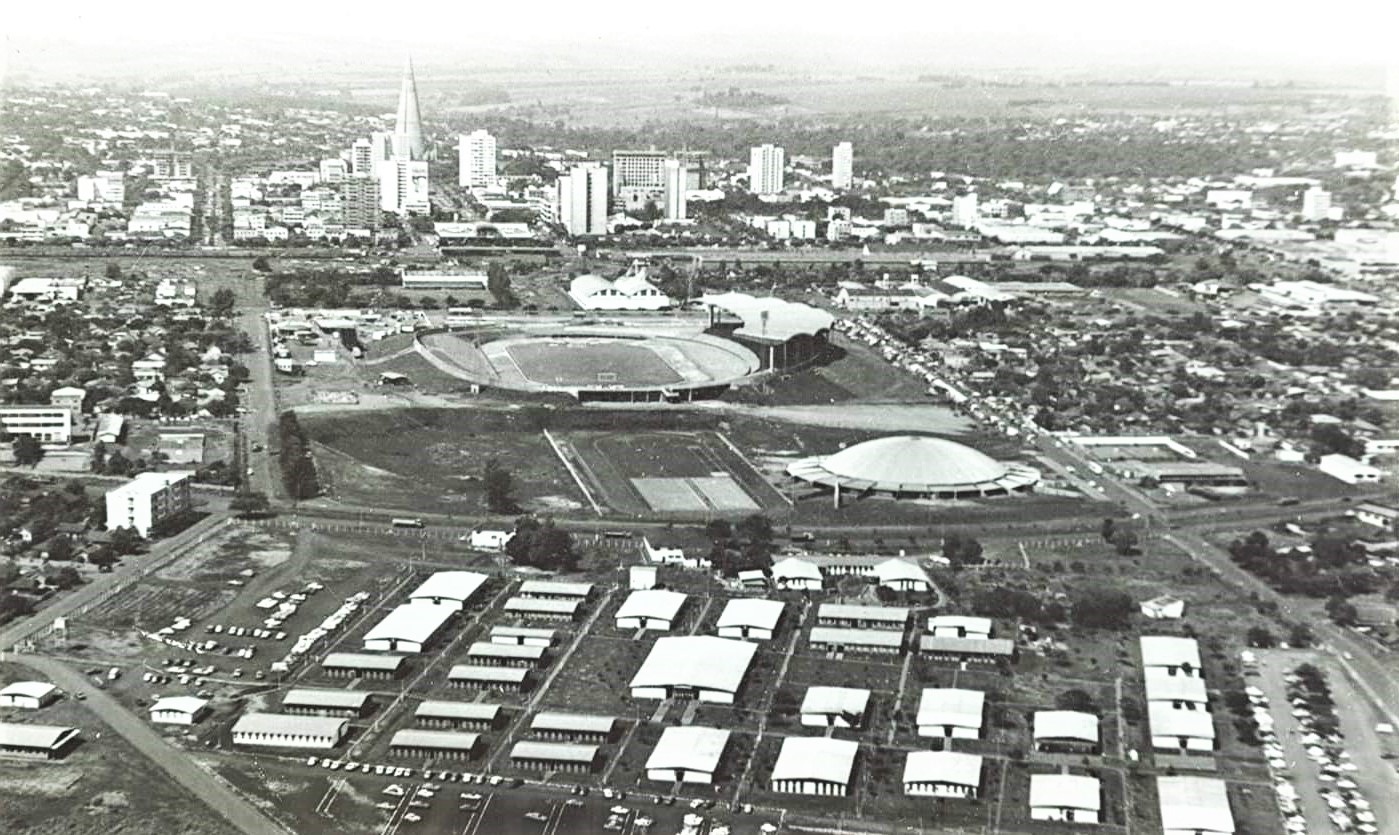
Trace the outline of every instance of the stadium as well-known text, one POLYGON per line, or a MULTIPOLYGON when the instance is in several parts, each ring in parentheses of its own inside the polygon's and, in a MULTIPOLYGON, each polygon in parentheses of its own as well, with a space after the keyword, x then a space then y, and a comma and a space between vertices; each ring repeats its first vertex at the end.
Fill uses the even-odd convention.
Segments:
POLYGON ((707 328, 704 320, 630 321, 625 324, 557 323, 547 324, 487 325, 420 333, 415 340, 415 350, 439 369, 474 385, 511 391, 565 393, 585 402, 678 402, 714 398, 769 371, 807 364, 823 355, 833 317, 807 305, 730 293, 700 300, 709 310, 707 328))
POLYGON ((1019 464, 999 462, 976 450, 953 441, 927 436, 890 436, 856 444, 832 455, 805 458, 788 465, 787 473, 795 480, 832 490, 838 507, 843 492, 859 495, 884 495, 896 498, 925 498, 956 499, 995 496, 1031 491, 1040 478, 1040 473, 1033 468, 1019 464))

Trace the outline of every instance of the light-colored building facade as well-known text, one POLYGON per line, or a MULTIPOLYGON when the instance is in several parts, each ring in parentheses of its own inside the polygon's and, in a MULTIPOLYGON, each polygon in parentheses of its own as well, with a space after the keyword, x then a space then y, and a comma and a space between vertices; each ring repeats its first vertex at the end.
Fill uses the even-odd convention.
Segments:
POLYGON ((557 180, 557 220, 571 236, 606 235, 609 203, 608 170, 599 163, 586 163, 575 166, 557 180))
POLYGON ((832 156, 832 188, 839 190, 851 189, 853 182, 853 144, 848 141, 843 141, 834 146, 832 156))
POLYGON ((72 440, 73 412, 66 406, 18 404, 0 406, 0 426, 7 435, 25 435, 34 438, 43 444, 67 446, 72 440))
POLYGON ((186 471, 157 473, 153 472, 141 473, 126 484, 106 493, 107 531, 125 527, 133 528, 145 538, 154 527, 189 510, 191 506, 190 490, 193 473, 186 471))
POLYGON ((751 148, 749 170, 750 190, 753 194, 766 195, 782 193, 784 187, 785 165, 785 149, 770 143, 751 148))
POLYGON ((459 137, 458 149, 459 165, 459 185, 472 191, 494 189, 497 185, 497 142, 494 136, 484 130, 476 130, 469 134, 464 134, 459 137))

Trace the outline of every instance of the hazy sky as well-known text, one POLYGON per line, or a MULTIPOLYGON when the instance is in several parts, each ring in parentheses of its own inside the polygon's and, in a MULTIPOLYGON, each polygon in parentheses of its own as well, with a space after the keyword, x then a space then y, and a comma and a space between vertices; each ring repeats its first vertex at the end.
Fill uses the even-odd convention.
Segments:
POLYGON ((1323 3, 1288 0, 1162 0, 1154 4, 1098 0, 1001 0, 997 2, 893 2, 886 0, 793 3, 732 0, 668 3, 657 0, 536 0, 532 2, 298 2, 294 0, 240 0, 200 4, 182 0, 71 0, 63 3, 11 2, 0 21, 6 63, 16 72, 89 62, 111 76, 139 66, 200 62, 233 67, 242 62, 340 59, 350 63, 396 63, 409 48, 425 63, 437 56, 486 64, 538 60, 549 55, 606 66, 703 61, 797 60, 809 65, 992 67, 1120 65, 1293 65, 1297 66, 1390 65, 1399 60, 1399 3, 1394 0, 1333 0, 1323 3))

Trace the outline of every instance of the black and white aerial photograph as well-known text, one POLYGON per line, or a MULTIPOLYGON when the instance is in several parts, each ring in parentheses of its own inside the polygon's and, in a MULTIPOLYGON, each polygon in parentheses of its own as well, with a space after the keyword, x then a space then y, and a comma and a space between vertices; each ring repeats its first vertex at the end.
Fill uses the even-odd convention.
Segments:
POLYGON ((938 3, 562 2, 529 3, 13 2, 0 11, 0 833, 30 835, 1399 835, 1399 5, 1384 0, 938 3))

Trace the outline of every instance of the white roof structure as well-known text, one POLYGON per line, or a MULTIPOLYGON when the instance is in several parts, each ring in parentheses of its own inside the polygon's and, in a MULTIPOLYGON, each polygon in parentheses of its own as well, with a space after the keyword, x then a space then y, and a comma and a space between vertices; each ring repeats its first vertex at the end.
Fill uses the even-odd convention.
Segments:
POLYGON ((853 445, 834 454, 800 459, 787 467, 788 474, 802 481, 845 490, 886 492, 900 494, 958 496, 989 495, 1028 489, 1040 480, 1040 471, 1024 465, 1002 463, 960 443, 931 436, 900 435, 879 438, 853 445))
POLYGON ((514 643, 500 643, 489 641, 477 641, 470 645, 467 652, 468 659, 472 661, 483 659, 517 660, 535 662, 541 660, 546 653, 546 648, 538 645, 529 645, 514 643))
POLYGON ((871 691, 867 689, 817 685, 808 688, 801 704, 800 714, 841 715, 863 717, 868 707, 871 691))
POLYGON ((916 722, 920 727, 925 725, 981 728, 984 720, 985 692, 956 688, 924 688, 921 693, 916 722))
POLYGON ((1197 641, 1192 638, 1169 636, 1142 636, 1139 640, 1144 667, 1160 667, 1189 666, 1198 672, 1201 668, 1201 659, 1197 641))
POLYGON ((429 641, 453 615, 452 608, 411 603, 398 606, 370 629, 363 639, 367 647, 370 641, 386 640, 408 641, 421 644, 429 641))
POLYGON ((779 586, 792 580, 809 581, 820 585, 823 581, 823 577, 818 566, 809 561, 794 557, 787 557, 774 563, 771 570, 774 582, 779 586))
POLYGON ((615 618, 619 621, 626 618, 643 618, 673 621, 680 611, 688 596, 682 593, 663 589, 633 590, 616 613, 615 618))
POLYGON ((991 618, 973 616, 953 615, 931 616, 928 621, 928 631, 934 635, 949 635, 953 636, 989 638, 993 628, 993 622, 991 618))
POLYGON ((850 781, 859 747, 858 742, 819 737, 788 737, 784 740, 771 774, 771 781, 803 780, 824 782, 847 786, 850 781))
POLYGON ((1098 717, 1092 714, 1078 711, 1046 710, 1033 713, 1033 739, 1037 741, 1044 739, 1068 739, 1096 743, 1100 742, 1100 730, 1098 717))
POLYGON ((444 730, 401 729, 391 737, 390 747, 399 747, 470 751, 476 747, 480 738, 478 733, 444 730))
POLYGON ((410 600, 424 599, 429 600, 449 600, 464 603, 470 599, 489 578, 487 574, 465 571, 443 571, 432 574, 409 595, 410 600))
POLYGON ((420 718, 454 719, 466 721, 493 722, 498 716, 502 709, 500 704, 438 700, 428 700, 418 704, 413 716, 420 718))
POLYGON ((904 783, 944 783, 979 788, 981 783, 983 756, 949 751, 914 751, 907 755, 902 779, 904 783))
POLYGON ((1101 811, 1101 784, 1098 778, 1088 776, 1067 774, 1032 774, 1030 785, 1030 808, 1065 808, 1091 810, 1097 812, 1101 811))
POLYGON ((716 772, 730 736, 730 731, 711 727, 691 726, 667 727, 647 760, 645 767, 648 771, 659 769, 672 769, 711 774, 716 772))
POLYGON ((775 629, 787 604, 780 601, 762 599, 740 598, 730 600, 719 617, 715 628, 722 629, 728 627, 753 627, 770 630, 775 629))
POLYGON ((904 643, 904 632, 887 629, 872 629, 816 626, 812 628, 808 637, 809 644, 885 648, 897 650, 902 648, 904 643))
POLYGON ((1168 671, 1160 667, 1147 667, 1144 673, 1144 679, 1147 702, 1161 701, 1172 702, 1178 701, 1204 704, 1208 702, 1207 690, 1204 680, 1196 677, 1179 675, 1170 675, 1168 671))
POLYGON ((817 616, 819 620, 831 619, 880 622, 892 625, 907 624, 910 612, 909 608, 850 604, 822 603, 818 608, 817 616))
POLYGON ((338 689, 297 688, 288 691, 282 699, 283 708, 290 706, 301 707, 361 710, 373 694, 366 691, 357 691, 338 689))
POLYGON ((518 742, 511 748, 511 759, 524 759, 545 761, 590 763, 595 760, 599 749, 597 745, 524 740, 518 742))
POLYGON ((458 664, 451 667, 448 674, 449 681, 467 681, 523 684, 528 678, 530 670, 524 667, 516 667, 470 664, 458 664))
POLYGON ((520 587, 517 593, 522 596, 585 598, 590 595, 594 587, 593 583, 579 582, 536 580, 525 580, 520 587))
POLYGON ((58 726, 6 723, 0 723, 0 747, 13 747, 53 749, 60 747, 79 733, 78 728, 58 726))
POLYGON ((616 718, 611 716, 553 711, 541 711, 531 718, 530 729, 534 731, 562 731, 597 734, 610 734, 616 724, 616 718))
POLYGON ((1149 702, 1148 707, 1148 721, 1150 732, 1153 737, 1181 737, 1206 740, 1215 740, 1215 730, 1212 715, 1204 710, 1176 709, 1164 702, 1149 702))
POLYGON ((352 652, 334 652, 328 654, 322 662, 322 667, 334 668, 336 667, 369 670, 394 671, 400 668, 405 662, 404 656, 352 652))
POLYGON ((1194 835, 1222 833, 1226 835, 1235 832, 1235 824, 1229 803, 1225 781, 1214 778, 1191 776, 1162 776, 1157 778, 1157 788, 1163 832, 1167 835, 1194 835))
POLYGON ((912 561, 905 559, 891 558, 876 565, 873 571, 875 577, 880 585, 889 585, 904 582, 917 582, 931 586, 931 579, 925 570, 912 561))
POLYGON ((568 599, 558 598, 514 596, 508 599, 504 605, 504 611, 508 613, 539 614, 554 614, 572 616, 576 613, 582 604, 580 599, 572 598, 568 599))
POLYGON ((628 274, 611 281, 596 275, 577 276, 570 284, 568 295, 584 310, 657 310, 673 307, 674 301, 647 280, 644 274, 628 274))
POLYGON ((277 736, 326 736, 339 739, 348 723, 348 719, 333 717, 321 717, 276 713, 253 712, 243 714, 232 727, 232 734, 265 734, 277 736))
POLYGON ((673 636, 659 638, 630 682, 631 688, 682 686, 733 693, 738 691, 757 651, 757 645, 746 641, 708 636, 673 636))
POLYGON ((941 654, 998 657, 1009 658, 1014 655, 1015 647, 1013 640, 1001 638, 960 637, 924 635, 919 638, 919 648, 921 652, 937 655, 941 654))
POLYGON ((179 713, 194 716, 207 707, 209 700, 190 696, 174 696, 157 699, 149 708, 151 714, 168 712, 179 713))
POLYGON ((0 696, 7 697, 26 697, 41 700, 47 698, 57 690, 56 686, 48 682, 28 681, 16 681, 0 689, 0 696))
POLYGON ((742 320, 742 325, 735 331, 735 335, 775 343, 785 342, 797 336, 815 336, 834 327, 835 318, 832 314, 807 304, 790 302, 771 297, 759 298, 743 293, 729 292, 722 294, 707 294, 699 300, 702 304, 727 311, 742 320))

